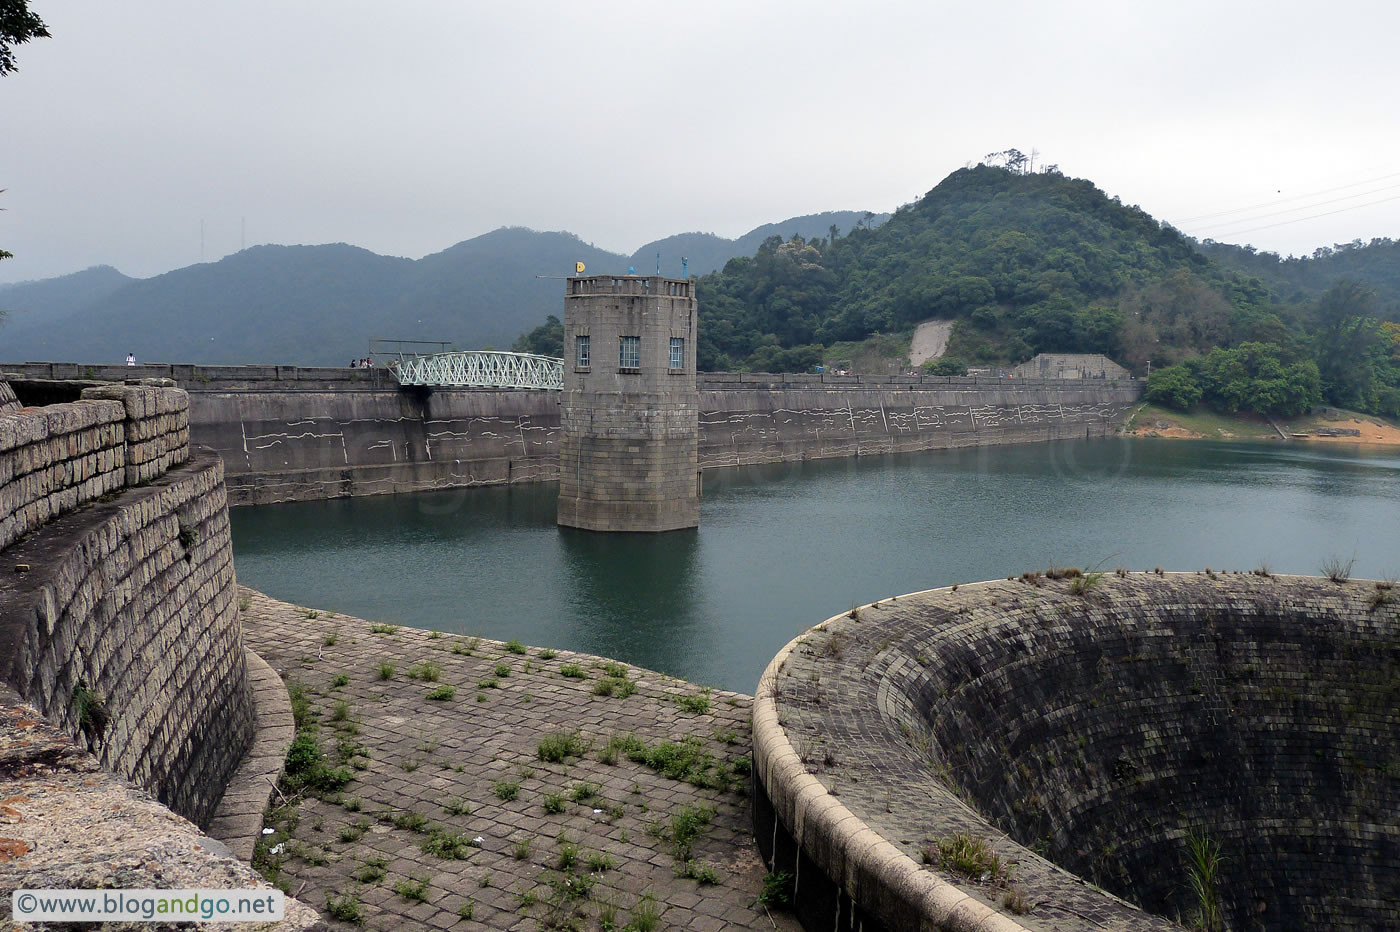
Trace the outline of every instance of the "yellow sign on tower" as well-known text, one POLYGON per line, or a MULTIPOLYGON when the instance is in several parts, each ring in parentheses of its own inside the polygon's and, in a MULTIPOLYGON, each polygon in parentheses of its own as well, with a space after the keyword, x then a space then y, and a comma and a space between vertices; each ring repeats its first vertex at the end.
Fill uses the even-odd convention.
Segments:
POLYGON ((585 264, 580 261, 576 261, 576 274, 582 274, 585 270, 585 264))

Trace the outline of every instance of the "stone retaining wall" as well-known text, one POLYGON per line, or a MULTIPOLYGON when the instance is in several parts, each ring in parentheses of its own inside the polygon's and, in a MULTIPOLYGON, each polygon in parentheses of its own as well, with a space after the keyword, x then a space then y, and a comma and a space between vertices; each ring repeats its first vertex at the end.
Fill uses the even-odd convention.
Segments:
POLYGON ((1200 905, 1189 893, 1187 840, 1192 834, 1220 845, 1219 898, 1229 928, 1393 928, 1400 918, 1400 591, 1373 582, 1204 574, 1106 576, 1076 595, 1069 579, 983 583, 898 597, 831 619, 789 644, 764 673, 755 702, 756 821, 759 839, 776 870, 796 870, 816 910, 807 927, 830 928, 833 916, 862 921, 865 928, 1166 928, 1171 924, 1135 910, 1108 890, 1160 915, 1191 922, 1200 905), (1010 869, 1008 879, 971 878, 940 869, 937 843, 959 834, 985 841, 1010 869))
POLYGON ((171 387, 130 385, 88 388, 80 402, 0 412, 0 677, 62 729, 82 739, 107 767, 149 791, 180 814, 200 824, 209 817, 252 734, 251 706, 234 594, 234 575, 222 467, 217 455, 205 451, 190 458, 186 393, 171 387))

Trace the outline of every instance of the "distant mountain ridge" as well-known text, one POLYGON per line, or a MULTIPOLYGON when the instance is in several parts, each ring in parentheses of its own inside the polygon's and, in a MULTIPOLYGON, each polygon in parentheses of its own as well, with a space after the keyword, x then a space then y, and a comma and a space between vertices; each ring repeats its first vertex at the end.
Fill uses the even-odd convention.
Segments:
POLYGON ((508 347, 519 335, 561 311, 563 289, 557 278, 571 273, 577 260, 598 272, 655 272, 660 254, 661 274, 680 277, 682 256, 693 276, 719 269, 731 258, 751 255, 768 235, 822 236, 831 226, 876 225, 888 215, 846 210, 810 215, 766 225, 734 240, 703 233, 681 234, 646 244, 629 257, 592 246, 573 234, 504 227, 416 260, 384 256, 347 244, 251 247, 216 262, 189 266, 146 279, 133 279, 106 265, 56 278, 0 286, 0 307, 9 317, 0 328, 0 361, 119 362, 129 351, 142 361, 340 365, 366 354, 371 338, 445 340, 463 348, 508 347))

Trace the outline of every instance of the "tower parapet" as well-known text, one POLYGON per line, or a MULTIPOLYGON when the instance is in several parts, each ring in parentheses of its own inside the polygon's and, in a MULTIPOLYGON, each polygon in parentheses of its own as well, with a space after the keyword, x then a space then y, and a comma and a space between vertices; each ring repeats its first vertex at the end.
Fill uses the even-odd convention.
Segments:
POLYGON ((656 276, 574 276, 567 280, 564 321, 564 387, 561 402, 560 478, 557 524, 599 531, 665 531, 699 526, 698 397, 695 366, 697 311, 693 282, 656 276))

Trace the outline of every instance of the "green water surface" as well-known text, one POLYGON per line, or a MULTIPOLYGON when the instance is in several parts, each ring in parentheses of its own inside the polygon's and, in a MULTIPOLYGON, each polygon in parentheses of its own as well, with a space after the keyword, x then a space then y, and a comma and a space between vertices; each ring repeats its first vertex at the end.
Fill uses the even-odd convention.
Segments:
POLYGON ((1354 559, 1356 576, 1400 575, 1400 452, 1341 445, 1259 444, 1117 438, 807 462, 706 471, 699 530, 658 535, 602 534, 556 528, 553 483, 234 509, 232 516, 238 580, 281 599, 372 619, 600 654, 701 682, 751 693, 763 668, 780 647, 803 629, 859 604, 895 594, 1062 565, 1176 570, 1269 568, 1278 573, 1316 573, 1326 558, 1354 559))

